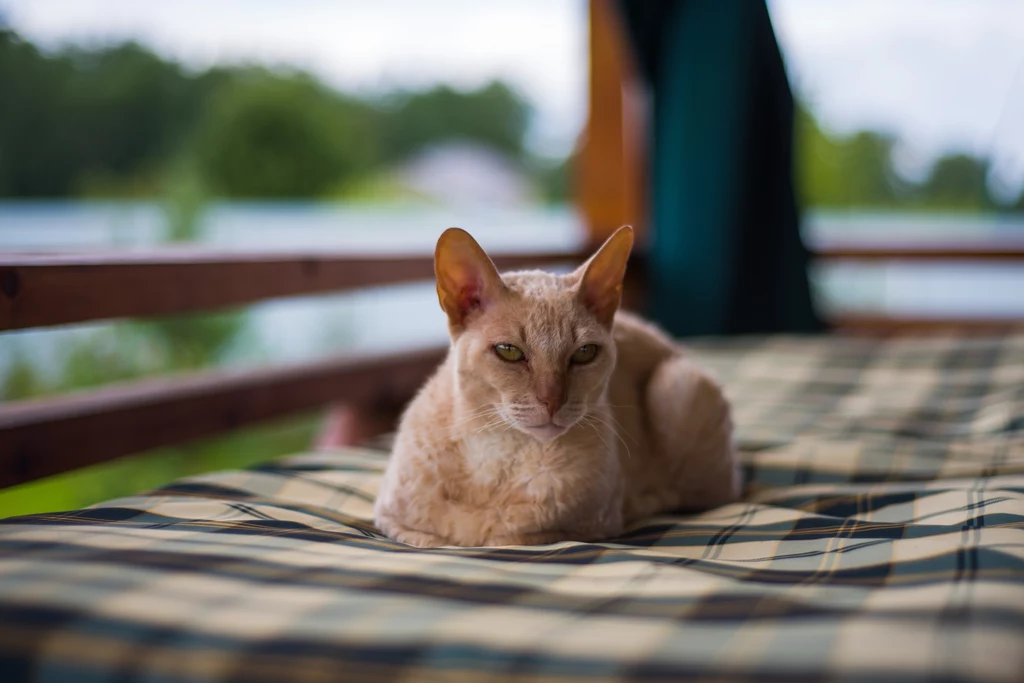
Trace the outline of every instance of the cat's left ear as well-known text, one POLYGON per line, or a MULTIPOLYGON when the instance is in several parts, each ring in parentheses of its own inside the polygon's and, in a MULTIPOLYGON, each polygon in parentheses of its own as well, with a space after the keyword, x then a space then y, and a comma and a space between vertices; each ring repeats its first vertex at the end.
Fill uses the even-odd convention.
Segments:
POLYGON ((617 230, 587 262, 576 272, 580 274, 579 296, 584 305, 603 325, 610 326, 621 301, 621 295, 627 262, 633 245, 633 229, 629 226, 623 226, 617 230))

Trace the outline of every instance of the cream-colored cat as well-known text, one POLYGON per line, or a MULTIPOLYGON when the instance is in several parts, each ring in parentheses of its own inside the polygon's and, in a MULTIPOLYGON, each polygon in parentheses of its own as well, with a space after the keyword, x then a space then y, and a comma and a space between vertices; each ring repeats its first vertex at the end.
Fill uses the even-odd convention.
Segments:
POLYGON ((434 257, 440 305, 448 315, 452 346, 446 359, 403 415, 375 508, 377 526, 390 538, 417 546, 542 544, 565 540, 595 541, 618 535, 632 522, 658 512, 679 509, 702 510, 737 499, 742 481, 733 444, 730 409, 719 387, 665 334, 633 315, 617 311, 633 236, 630 227, 620 228, 585 265, 568 276, 536 271, 500 274, 470 234, 454 227, 441 234, 434 257))

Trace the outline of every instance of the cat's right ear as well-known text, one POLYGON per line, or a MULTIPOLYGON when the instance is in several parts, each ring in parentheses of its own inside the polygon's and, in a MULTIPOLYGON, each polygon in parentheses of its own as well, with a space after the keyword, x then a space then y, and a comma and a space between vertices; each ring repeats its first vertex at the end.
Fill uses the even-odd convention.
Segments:
POLYGON ((493 263, 470 234, 460 228, 449 228, 442 233, 436 245, 434 262, 438 296, 441 307, 447 315, 451 326, 458 328, 463 326, 467 317, 476 310, 482 309, 501 296, 504 286, 493 263))

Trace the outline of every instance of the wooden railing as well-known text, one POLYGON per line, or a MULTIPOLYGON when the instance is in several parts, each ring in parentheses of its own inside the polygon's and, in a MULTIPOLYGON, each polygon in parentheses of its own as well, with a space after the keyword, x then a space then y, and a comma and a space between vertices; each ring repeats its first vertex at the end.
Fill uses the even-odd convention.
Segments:
POLYGON ((32 480, 165 445, 181 443, 272 418, 337 403, 352 404, 368 410, 394 413, 413 393, 443 357, 444 349, 431 348, 390 355, 353 355, 297 365, 242 372, 212 371, 190 376, 154 379, 43 400, 26 401, 0 406, 0 488, 32 480))
MULTIPOLYGON (((193 375, 154 379, 53 398, 0 405, 0 488, 21 483, 163 445, 178 443, 336 402, 394 415, 442 358, 444 348, 429 348, 389 355, 351 355, 309 363, 243 372, 212 371, 193 375)), ((146 253, 0 255, 0 331, 124 317, 146 317, 236 306, 269 299, 347 290, 402 282, 425 281, 432 275, 432 260, 426 256, 359 256, 343 254, 248 254, 169 250, 146 253)), ((817 254, 821 260, 901 261, 976 260, 1024 262, 1024 246, 846 248, 838 245, 817 254)), ((841 330, 878 334, 909 329, 948 328, 1002 331, 1013 325, 1011 321, 956 320, 914 320, 848 316, 831 321, 841 330)), ((499 255, 494 259, 501 269, 582 262, 585 251, 499 255)), ((643 291, 644 261, 639 254, 629 266, 628 305, 638 308, 643 291)))
MULTIPOLYGON (((221 253, 188 249, 138 253, 129 252, 43 255, 0 255, 0 331, 124 317, 148 317, 242 305, 273 298, 343 291, 358 288, 423 280, 433 277, 433 260, 422 255, 388 255, 384 256, 320 253, 221 253)), ((503 255, 497 259, 498 266, 545 265, 572 260, 576 253, 540 254, 503 255)))
MULTIPOLYGON (((812 245, 815 260, 820 263, 918 264, 1011 264, 1024 266, 1024 239, 1015 237, 997 238, 990 237, 972 242, 915 242, 899 243, 891 242, 868 244, 861 242, 832 242, 812 245)), ((956 315, 932 316, 921 316, 850 313, 833 314, 828 321, 831 327, 838 332, 879 336, 910 333, 1002 334, 1022 329, 1023 320, 956 315)))
POLYGON ((985 239, 970 243, 915 242, 909 243, 878 244, 874 245, 854 242, 822 244, 813 249, 815 258, 822 261, 863 261, 896 263, 905 262, 1001 262, 1024 263, 1024 238, 1003 240, 985 239))

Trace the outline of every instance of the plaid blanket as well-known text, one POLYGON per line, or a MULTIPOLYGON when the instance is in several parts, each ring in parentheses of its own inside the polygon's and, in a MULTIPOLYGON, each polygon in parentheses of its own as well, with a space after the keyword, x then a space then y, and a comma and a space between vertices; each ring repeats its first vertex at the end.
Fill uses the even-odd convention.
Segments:
POLYGON ((563 543, 541 547, 417 550, 383 539, 371 524, 372 502, 387 452, 370 448, 293 456, 250 471, 221 472, 176 482, 153 492, 82 510, 5 520, 0 526, 0 681, 682 681, 1023 681, 1024 677, 1024 336, 999 339, 867 340, 776 338, 702 343, 695 351, 722 378, 733 401, 751 487, 745 501, 696 516, 659 516, 607 544, 563 543))

